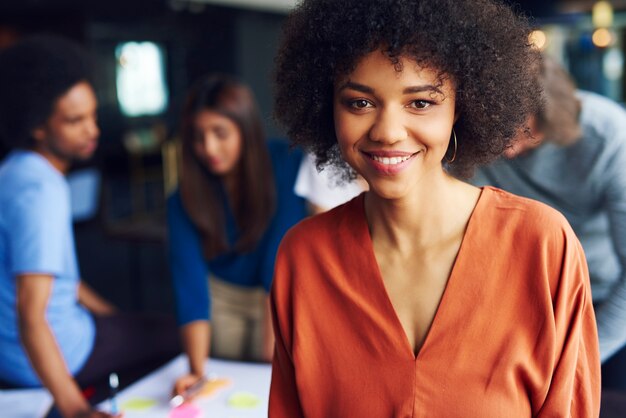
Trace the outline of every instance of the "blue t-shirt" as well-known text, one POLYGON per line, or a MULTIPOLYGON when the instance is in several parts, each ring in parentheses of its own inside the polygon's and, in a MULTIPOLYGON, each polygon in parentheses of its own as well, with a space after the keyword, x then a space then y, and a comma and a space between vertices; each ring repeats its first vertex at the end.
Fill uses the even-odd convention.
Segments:
MULTIPOLYGON (((263 287, 269 292, 273 275, 275 257, 280 241, 287 230, 307 215, 305 200, 294 194, 294 184, 303 154, 297 150, 290 151, 286 141, 270 141, 268 145, 274 172, 274 178, 277 196, 276 211, 265 233, 252 251, 244 253, 229 252, 207 261, 203 255, 200 234, 185 211, 179 192, 174 192, 168 199, 169 250, 170 264, 176 300, 178 321, 181 325, 197 320, 210 320, 211 304, 207 279, 209 272, 227 282, 245 287, 263 287)), ((237 229, 233 214, 224 201, 226 213, 226 231, 231 245, 236 241, 237 229)))
POLYGON ((21 386, 41 386, 40 382, 34 371, 20 342, 16 306, 16 276, 22 273, 37 273, 55 276, 46 314, 47 320, 69 370, 73 374, 79 370, 88 358, 94 344, 95 328, 93 318, 77 301, 77 289, 79 278, 72 227, 69 190, 65 178, 39 154, 28 151, 12 151, 0 166, 0 379, 21 386))

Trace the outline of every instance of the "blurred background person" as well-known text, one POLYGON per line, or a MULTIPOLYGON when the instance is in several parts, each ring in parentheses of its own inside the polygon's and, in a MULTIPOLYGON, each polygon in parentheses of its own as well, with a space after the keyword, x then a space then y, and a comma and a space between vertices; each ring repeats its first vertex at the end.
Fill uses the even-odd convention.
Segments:
POLYGON ((65 176, 72 162, 89 159, 97 148, 99 133, 96 114, 97 100, 91 84, 87 60, 81 48, 68 40, 52 36, 36 36, 19 43, 0 54, 0 136, 10 152, 0 166, 0 306, 0 353, 0 379, 13 386, 22 387, 45 386, 53 396, 59 412, 65 417, 102 417, 111 415, 93 410, 81 392, 81 387, 93 385, 105 386, 110 372, 120 373, 167 360, 179 352, 173 319, 153 316, 120 314, 116 307, 101 297, 81 280, 76 256, 70 209, 69 189, 65 176))
POLYGON ((567 72, 552 58, 545 56, 540 67, 539 77, 544 90, 545 105, 541 111, 529 118, 530 137, 524 133, 504 152, 505 157, 479 170, 473 180, 476 185, 493 185, 514 193, 544 202, 563 213, 574 229, 584 248, 589 268, 603 364, 602 377, 604 387, 626 388, 626 266, 626 111, 615 102, 597 94, 578 90, 567 72))
POLYGON ((273 339, 267 294, 271 284, 277 247, 285 232, 306 215, 305 201, 293 193, 294 184, 302 153, 289 150, 286 141, 266 142, 259 113, 252 91, 244 84, 230 76, 214 74, 202 78, 190 90, 182 115, 182 164, 179 187, 168 200, 169 252, 178 316, 184 350, 189 360, 189 373, 176 382, 175 391, 179 393, 205 374, 205 361, 208 356, 245 360, 270 361, 273 351, 273 339))
POLYGON ((302 160, 295 183, 294 190, 295 194, 307 200, 307 206, 310 214, 318 214, 333 208, 350 200, 358 195, 368 187, 366 182, 359 177, 352 179, 347 179, 338 171, 331 166, 325 166, 321 172, 316 167, 314 155, 307 153, 302 160))

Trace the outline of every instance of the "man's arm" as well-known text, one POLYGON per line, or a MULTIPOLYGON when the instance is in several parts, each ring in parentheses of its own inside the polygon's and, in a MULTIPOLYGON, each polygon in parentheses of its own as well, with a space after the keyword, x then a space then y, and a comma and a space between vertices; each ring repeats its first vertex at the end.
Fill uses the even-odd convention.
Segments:
POLYGON ((604 206, 608 214, 610 232, 612 243, 619 261, 621 269, 619 280, 611 290, 610 295, 596 307, 596 316, 600 346, 601 359, 603 363, 626 345, 626 169, 626 136, 623 131, 626 126, 626 114, 621 111, 617 114, 611 114, 614 122, 620 124, 613 127, 615 131, 621 133, 618 140, 619 148, 611 150, 611 157, 602 174, 602 186, 605 191, 603 196, 604 206))
POLYGON ((78 289, 78 299, 81 304, 91 312, 97 315, 110 315, 117 312, 117 308, 99 295, 81 279, 78 289))
POLYGON ((81 393, 80 389, 68 370, 54 336, 48 324, 46 317, 46 309, 53 285, 53 277, 49 275, 37 274, 24 274, 17 277, 17 308, 20 337, 32 365, 43 384, 51 393, 60 412, 65 418, 86 417, 110 417, 109 414, 93 411, 81 393))

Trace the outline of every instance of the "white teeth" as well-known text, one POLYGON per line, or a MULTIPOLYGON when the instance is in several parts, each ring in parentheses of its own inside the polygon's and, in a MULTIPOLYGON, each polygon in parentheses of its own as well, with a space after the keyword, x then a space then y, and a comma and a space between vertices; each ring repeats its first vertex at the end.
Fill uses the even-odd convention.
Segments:
POLYGON ((380 157, 375 155, 371 155, 372 159, 385 165, 395 165, 403 162, 407 160, 411 157, 410 155, 401 157, 380 157))

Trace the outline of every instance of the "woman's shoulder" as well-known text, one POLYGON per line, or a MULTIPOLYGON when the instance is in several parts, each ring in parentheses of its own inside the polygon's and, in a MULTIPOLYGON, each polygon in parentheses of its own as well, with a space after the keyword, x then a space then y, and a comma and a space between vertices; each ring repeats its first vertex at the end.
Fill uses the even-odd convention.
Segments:
POLYGON ((545 237, 552 237, 556 235, 561 235, 568 238, 574 238, 575 234, 564 215, 557 210, 542 202, 514 194, 495 187, 485 186, 483 190, 486 200, 482 214, 485 219, 489 219, 498 231, 510 231, 516 234, 530 235, 536 238, 545 237))
POLYGON ((190 222, 191 222, 183 203, 181 194, 179 188, 175 188, 168 196, 166 199, 166 209, 168 222, 179 222, 182 218, 190 222))
POLYGON ((270 154, 273 158, 276 157, 283 157, 295 158, 300 160, 302 158, 303 154, 300 148, 291 146, 288 140, 283 138, 269 138, 266 143, 270 154))
POLYGON ((363 226, 358 224, 360 217, 364 216, 362 213, 363 208, 362 195, 360 195, 342 205, 336 207, 326 212, 305 218, 289 230, 283 239, 283 243, 287 246, 296 248, 307 247, 326 248, 344 245, 343 242, 353 236, 356 228, 363 226))
POLYGON ((279 196, 286 198, 297 197, 294 193, 294 187, 298 172, 303 156, 302 150, 296 147, 291 147, 287 140, 283 139, 271 139, 267 141, 267 146, 270 156, 275 182, 279 196))
POLYGON ((299 167, 304 154, 300 148, 296 147, 292 147, 286 139, 273 138, 267 140, 267 146, 274 170, 278 173, 296 171, 299 167))
POLYGON ((182 208, 182 199, 180 193, 180 189, 177 187, 169 193, 166 198, 166 203, 168 211, 169 210, 175 209, 182 208))

